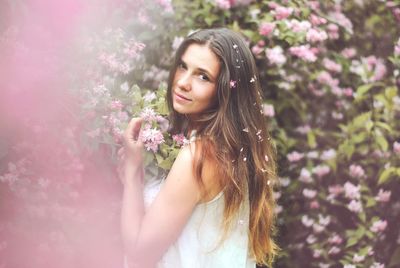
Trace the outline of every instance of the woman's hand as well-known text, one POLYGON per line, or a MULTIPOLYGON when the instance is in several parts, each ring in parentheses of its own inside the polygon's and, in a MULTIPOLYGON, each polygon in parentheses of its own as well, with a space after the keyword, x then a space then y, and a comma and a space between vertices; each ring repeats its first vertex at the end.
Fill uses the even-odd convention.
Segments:
POLYGON ((123 146, 118 152, 118 158, 119 158, 117 170, 122 183, 125 185, 136 177, 143 177, 143 143, 138 139, 141 126, 142 120, 141 118, 133 118, 129 123, 124 133, 123 138, 123 146))

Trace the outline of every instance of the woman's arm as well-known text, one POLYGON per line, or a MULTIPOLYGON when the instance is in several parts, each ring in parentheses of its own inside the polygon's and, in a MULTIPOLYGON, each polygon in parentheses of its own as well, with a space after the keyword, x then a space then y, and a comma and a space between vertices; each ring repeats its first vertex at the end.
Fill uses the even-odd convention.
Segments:
POLYGON ((133 160, 132 156, 140 154, 140 147, 137 143, 137 133, 134 131, 140 129, 140 124, 137 122, 131 122, 127 130, 125 137, 126 141, 125 150, 131 150, 130 154, 125 151, 125 155, 131 155, 131 158, 126 157, 122 181, 124 186, 121 216, 121 231, 124 244, 125 252, 128 258, 128 262, 139 267, 148 267, 155 264, 162 256, 168 248, 179 236, 197 204, 201 198, 200 189, 194 175, 193 164, 194 145, 192 144, 181 149, 159 193, 147 211, 144 211, 143 196, 143 186, 141 178, 142 166, 136 163, 140 163, 140 159, 133 160), (128 144, 132 141, 134 141, 137 147, 128 144))

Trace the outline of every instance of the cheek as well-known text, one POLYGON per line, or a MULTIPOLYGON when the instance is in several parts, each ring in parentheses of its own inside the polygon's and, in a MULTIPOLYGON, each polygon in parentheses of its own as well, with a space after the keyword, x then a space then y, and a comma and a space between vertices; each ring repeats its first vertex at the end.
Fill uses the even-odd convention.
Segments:
POLYGON ((207 88, 207 89, 202 92, 204 92, 202 98, 205 103, 214 103, 217 99, 216 89, 213 85, 213 87, 207 88))

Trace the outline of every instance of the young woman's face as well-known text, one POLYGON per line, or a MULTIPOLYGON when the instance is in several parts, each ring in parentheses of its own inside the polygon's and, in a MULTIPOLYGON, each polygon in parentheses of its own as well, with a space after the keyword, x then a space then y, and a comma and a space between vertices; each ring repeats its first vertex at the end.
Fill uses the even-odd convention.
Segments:
POLYGON ((215 104, 217 91, 216 84, 220 69, 220 63, 218 58, 207 46, 194 43, 188 46, 182 56, 179 64, 176 70, 172 86, 172 90, 173 106, 174 110, 181 114, 186 114, 190 116, 195 116, 205 111, 215 104))

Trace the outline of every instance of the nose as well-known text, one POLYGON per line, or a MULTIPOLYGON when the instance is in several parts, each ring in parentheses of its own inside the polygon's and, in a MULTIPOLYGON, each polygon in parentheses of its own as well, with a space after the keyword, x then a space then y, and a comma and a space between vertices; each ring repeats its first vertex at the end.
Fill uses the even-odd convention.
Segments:
POLYGON ((179 75, 177 81, 177 85, 179 88, 183 90, 188 91, 191 89, 191 79, 189 71, 184 73, 179 75))

